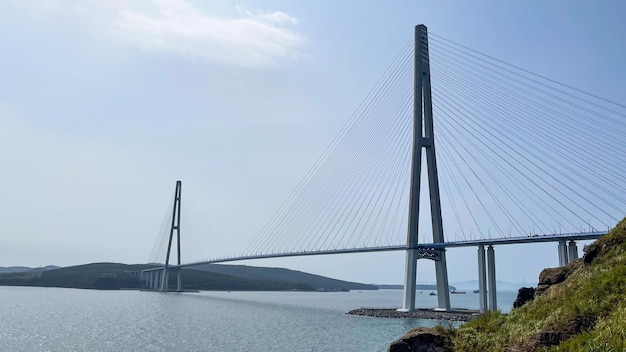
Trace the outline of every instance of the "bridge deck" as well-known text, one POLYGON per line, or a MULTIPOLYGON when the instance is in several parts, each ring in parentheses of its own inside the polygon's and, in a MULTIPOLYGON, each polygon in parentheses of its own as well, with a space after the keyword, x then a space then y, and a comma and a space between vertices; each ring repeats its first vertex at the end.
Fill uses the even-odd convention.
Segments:
MULTIPOLYGON (((417 246, 416 249, 430 250, 431 249, 445 249, 445 248, 498 245, 553 242, 566 241, 589 240, 596 239, 608 233, 608 231, 597 231, 595 232, 574 233, 560 234, 537 235, 490 239, 484 239, 438 243, 422 244, 417 246)), ((363 248, 356 248, 332 250, 322 250, 306 251, 286 253, 271 253, 258 255, 218 258, 200 262, 189 263, 180 265, 170 265, 170 268, 189 267, 198 265, 222 263, 247 260, 273 258, 304 256, 359 253, 394 251, 405 250, 408 248, 404 245, 394 245, 392 246, 383 246, 363 248)), ((142 270, 145 272, 154 271, 163 269, 163 267, 142 270)))

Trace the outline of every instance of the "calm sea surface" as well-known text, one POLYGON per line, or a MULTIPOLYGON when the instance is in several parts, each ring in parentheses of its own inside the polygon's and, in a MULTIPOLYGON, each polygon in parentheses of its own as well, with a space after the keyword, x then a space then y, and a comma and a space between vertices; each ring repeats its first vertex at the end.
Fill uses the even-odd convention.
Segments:
MULTIPOLYGON (((338 292, 334 293, 300 292, 239 292, 163 293, 131 291, 104 291, 54 288, 0 287, 0 351, 385 351, 388 344, 415 326, 433 326, 442 322, 414 319, 388 319, 348 316, 343 313, 355 308, 366 307, 386 308, 397 307, 401 301, 402 291, 396 290, 338 292)), ((477 308, 479 295, 470 293, 451 296, 453 307, 477 308)), ((499 307, 504 311, 510 310, 516 292, 499 292, 499 307)), ((436 307, 436 296, 428 296, 428 290, 418 295, 418 306, 436 307)))

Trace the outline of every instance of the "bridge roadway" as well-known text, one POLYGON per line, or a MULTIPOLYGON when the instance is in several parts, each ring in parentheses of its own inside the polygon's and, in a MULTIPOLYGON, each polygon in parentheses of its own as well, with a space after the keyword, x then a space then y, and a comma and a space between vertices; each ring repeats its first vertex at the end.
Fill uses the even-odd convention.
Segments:
MULTIPOLYGON (((490 238, 471 240, 424 244, 418 245, 415 249, 426 251, 458 247, 489 246, 513 244, 534 243, 569 241, 590 240, 596 239, 608 233, 608 231, 594 231, 592 232, 571 233, 523 236, 500 238, 490 238)), ((273 258, 305 256, 322 255, 377 252, 408 250, 406 245, 393 245, 389 246, 383 246, 360 248, 355 248, 332 250, 318 250, 283 253, 280 252, 255 255, 219 258, 179 265, 169 265, 170 269, 196 266, 197 265, 222 263, 247 260, 273 258)), ((144 270, 144 272, 156 271, 163 270, 163 266, 144 270)))
MULTIPOLYGON (((439 260, 443 257, 442 252, 449 248, 474 246, 478 248, 478 261, 479 295, 480 311, 497 310, 497 296, 494 246, 498 245, 532 243, 558 242, 558 248, 559 266, 563 266, 579 257, 576 241, 596 239, 608 233, 608 231, 593 231, 589 232, 539 235, 533 235, 502 238, 489 238, 473 240, 457 241, 438 243, 420 244, 412 249, 404 245, 383 246, 364 248, 356 248, 333 250, 321 250, 284 253, 272 253, 244 256, 220 258, 179 265, 169 265, 166 271, 164 266, 142 270, 140 278, 146 281, 147 286, 154 290, 168 291, 162 288, 168 280, 168 271, 176 272, 178 282, 177 291, 182 291, 181 274, 181 268, 205 264, 222 263, 255 259, 338 254, 410 250, 415 250, 416 258, 439 260)), ((404 307, 401 311, 407 311, 404 307)))

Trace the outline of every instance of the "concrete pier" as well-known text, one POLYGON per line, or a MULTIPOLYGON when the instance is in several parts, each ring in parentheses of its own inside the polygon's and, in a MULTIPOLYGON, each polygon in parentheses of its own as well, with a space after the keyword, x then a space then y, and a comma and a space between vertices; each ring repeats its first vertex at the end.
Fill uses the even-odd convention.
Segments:
POLYGON ((496 274, 495 267, 495 251, 492 245, 489 245, 486 251, 485 250, 484 245, 479 245, 477 250, 478 262, 479 299, 480 312, 482 313, 488 310, 494 311, 498 310, 497 301, 496 274))
POLYGON ((480 312, 482 313, 486 312, 488 308, 487 303, 486 267, 485 249, 483 245, 479 245, 478 248, 478 270, 479 292, 479 302, 480 312))
POLYGON ((415 309, 416 283, 417 259, 417 249, 408 249, 406 252, 406 262, 404 283, 403 308, 398 310, 406 312, 415 309))
POLYGON ((487 280, 488 306, 489 310, 493 311, 497 311, 497 295, 496 282, 495 259, 495 252, 493 246, 489 245, 487 249, 487 280))
POLYGON ((169 270, 164 269, 162 272, 161 281, 160 291, 167 292, 169 288, 169 270))
POLYGON ((560 267, 564 266, 569 262, 568 257, 568 255, 567 244, 565 240, 560 240, 558 244, 558 251, 559 265, 560 267))
POLYGON ((577 259, 578 259, 578 252, 577 245, 575 241, 570 241, 568 247, 568 263, 570 263, 577 259))

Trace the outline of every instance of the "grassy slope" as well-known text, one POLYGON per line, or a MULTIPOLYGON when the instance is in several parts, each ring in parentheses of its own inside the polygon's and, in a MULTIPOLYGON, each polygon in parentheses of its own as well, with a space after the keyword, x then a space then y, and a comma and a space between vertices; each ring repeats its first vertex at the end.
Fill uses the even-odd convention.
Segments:
POLYGON ((457 330, 450 330, 456 351, 503 351, 506 346, 506 351, 626 351, 626 260, 626 219, 624 219, 607 235, 593 243, 600 248, 599 253, 591 263, 585 264, 580 260, 570 264, 569 270, 571 273, 565 281, 551 287, 540 297, 507 315, 496 313, 489 313, 476 320, 464 325, 457 330), (560 336, 561 342, 557 345, 546 346, 545 340, 555 336, 560 336))

